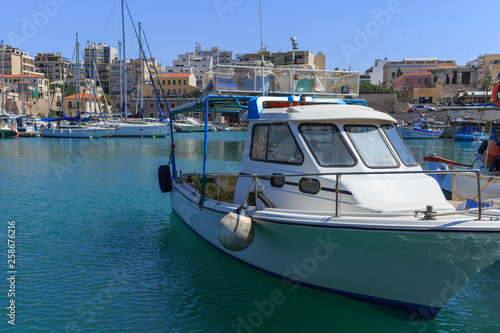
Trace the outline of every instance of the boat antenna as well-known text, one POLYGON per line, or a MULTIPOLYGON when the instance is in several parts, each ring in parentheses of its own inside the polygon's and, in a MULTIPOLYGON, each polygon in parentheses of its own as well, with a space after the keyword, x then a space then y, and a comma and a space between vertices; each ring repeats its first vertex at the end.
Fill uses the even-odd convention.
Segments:
POLYGON ((259 0, 259 7, 260 25, 260 29, 261 49, 261 56, 262 76, 262 95, 264 96, 266 95, 265 88, 264 68, 264 56, 263 52, 264 52, 263 38, 262 19, 261 0, 259 0))
POLYGON ((4 40, 1 40, 2 54, 2 97, 1 110, 2 114, 7 114, 5 110, 5 90, 4 63, 4 40))

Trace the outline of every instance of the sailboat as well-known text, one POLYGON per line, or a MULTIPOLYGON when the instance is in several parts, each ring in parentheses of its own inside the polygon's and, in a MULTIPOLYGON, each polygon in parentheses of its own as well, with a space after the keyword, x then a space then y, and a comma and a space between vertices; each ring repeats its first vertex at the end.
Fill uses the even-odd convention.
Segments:
MULTIPOLYGON (((168 123, 151 122, 147 122, 141 119, 129 119, 127 113, 127 75, 126 64, 125 41, 124 5, 124 1, 122 0, 121 4, 122 10, 122 21, 123 43, 123 50, 122 77, 121 93, 123 97, 122 109, 122 113, 124 116, 124 120, 117 125, 116 129, 115 136, 120 137, 166 137, 169 132, 169 127, 168 123)), ((142 65, 143 59, 142 54, 141 27, 139 23, 139 46, 140 50, 141 78, 141 98, 142 100, 142 93, 143 89, 142 84, 142 65)), ((142 112, 143 102, 141 101, 140 106, 142 112)))
POLYGON ((4 44, 2 39, 1 43, 2 51, 2 101, 1 105, 0 124, 0 138, 6 138, 17 137, 18 135, 17 129, 14 122, 13 118, 8 115, 5 109, 5 88, 4 65, 4 44))
MULTIPOLYGON (((82 125, 82 122, 80 108, 80 101, 83 95, 80 91, 80 67, 77 70, 77 82, 76 86, 77 90, 75 97, 77 101, 77 115, 74 117, 68 117, 64 115, 64 105, 63 108, 63 117, 52 119, 46 119, 46 121, 53 122, 57 122, 57 125, 51 124, 49 128, 40 130, 43 137, 62 138, 99 138, 104 132, 100 129, 96 127, 82 125)), ((78 34, 76 34, 76 61, 78 67, 79 65, 79 45, 78 34)))

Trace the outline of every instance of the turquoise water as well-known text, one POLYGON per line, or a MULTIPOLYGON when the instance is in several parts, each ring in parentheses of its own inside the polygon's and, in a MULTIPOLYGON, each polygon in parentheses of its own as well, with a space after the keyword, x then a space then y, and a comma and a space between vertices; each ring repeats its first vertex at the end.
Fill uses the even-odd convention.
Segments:
MULTIPOLYGON (((171 210, 168 194, 160 193, 157 182, 157 166, 168 162, 170 139, 138 139, 114 138, 93 140, 20 138, 13 140, 0 140, 0 237, 2 260, 0 276, 0 330, 27 332, 318 332, 500 332, 500 264, 495 264, 479 274, 454 296, 433 322, 412 321, 409 315, 352 299, 306 288, 294 290, 280 280, 268 276, 226 257, 195 235, 171 210), (16 221, 16 327, 8 324, 9 288, 7 258, 8 221, 16 221), (277 292, 281 295, 279 305, 270 301, 277 292)), ((208 171, 237 171, 246 133, 231 132, 210 133, 208 171)), ((202 146, 202 134, 183 134, 178 134, 176 146, 178 167, 186 172, 200 170, 199 151, 202 146)), ((409 143, 418 159, 431 152, 441 153, 450 149, 451 140, 415 140, 409 143)), ((463 162, 468 160, 468 145, 464 144, 457 149, 463 162)))

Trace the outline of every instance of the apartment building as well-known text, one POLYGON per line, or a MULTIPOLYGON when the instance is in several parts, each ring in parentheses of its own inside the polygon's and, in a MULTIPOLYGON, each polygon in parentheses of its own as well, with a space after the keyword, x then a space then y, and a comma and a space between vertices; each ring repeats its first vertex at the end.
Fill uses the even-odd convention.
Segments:
POLYGON ((203 80, 203 73, 215 65, 221 64, 222 65, 230 65, 232 62, 232 51, 228 50, 223 50, 219 47, 213 47, 209 49, 202 50, 201 44, 197 43, 194 52, 190 52, 183 54, 179 54, 177 60, 174 60, 172 66, 168 66, 164 68, 164 72, 175 73, 193 73, 196 78, 196 84, 201 89, 203 80))
POLYGON ((55 53, 38 53, 35 57, 34 62, 35 66, 39 73, 43 73, 46 78, 51 82, 56 81, 64 81, 68 73, 70 62, 67 58, 64 58, 60 52, 55 53))
POLYGON ((402 74, 420 71, 421 68, 427 68, 427 69, 439 66, 448 65, 456 66, 455 60, 440 60, 437 58, 406 58, 401 61, 389 61, 383 65, 383 84, 386 88, 393 89, 395 79, 402 74))
MULTIPOLYGON (((4 60, 4 73, 7 75, 29 75, 27 74, 34 75, 38 74, 36 70, 33 57, 29 56, 28 52, 23 51, 17 48, 12 47, 8 45, 3 45, 4 60)), ((0 45, 0 55, 2 50, 0 45)))

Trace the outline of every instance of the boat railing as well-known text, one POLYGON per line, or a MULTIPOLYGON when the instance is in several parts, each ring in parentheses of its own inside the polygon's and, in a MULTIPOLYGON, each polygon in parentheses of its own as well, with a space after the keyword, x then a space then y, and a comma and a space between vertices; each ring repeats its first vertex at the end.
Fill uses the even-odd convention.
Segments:
POLYGON ((319 95, 324 95, 355 96, 359 94, 359 72, 331 70, 320 70, 309 68, 304 69, 297 66, 293 70, 292 66, 262 67, 258 66, 230 65, 217 65, 212 67, 203 73, 203 89, 205 94, 215 91, 222 92, 230 92, 230 94, 262 94, 263 86, 266 94, 293 94, 294 87, 296 93, 319 95))
MULTIPOLYGON (((335 195, 336 199, 335 210, 335 217, 339 217, 340 207, 340 195, 341 191, 340 186, 342 177, 350 176, 371 175, 417 174, 425 174, 429 175, 438 174, 454 174, 465 173, 469 174, 474 173, 476 178, 477 188, 476 199, 477 197, 478 207, 482 207, 480 176, 481 172, 477 169, 472 170, 430 170, 408 171, 385 171, 363 172, 344 172, 297 174, 274 174, 270 175, 250 174, 234 174, 212 173, 206 173, 207 178, 215 178, 215 184, 217 188, 216 199, 218 205, 220 202, 220 182, 221 178, 252 178, 269 179, 297 177, 309 177, 332 176, 336 176, 335 189, 335 195)), ((254 191, 256 199, 258 189, 256 185, 255 185, 254 191)), ((478 219, 481 219, 481 209, 478 209, 478 219)), ((258 182, 252 182, 252 184, 256 184, 258 182)), ((199 183, 199 174, 197 178, 199 183)))

